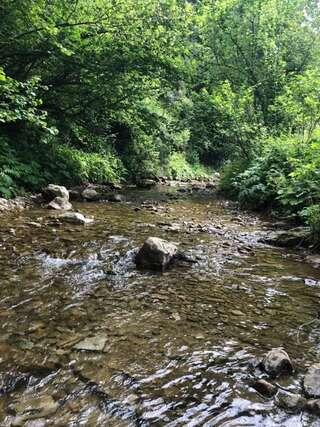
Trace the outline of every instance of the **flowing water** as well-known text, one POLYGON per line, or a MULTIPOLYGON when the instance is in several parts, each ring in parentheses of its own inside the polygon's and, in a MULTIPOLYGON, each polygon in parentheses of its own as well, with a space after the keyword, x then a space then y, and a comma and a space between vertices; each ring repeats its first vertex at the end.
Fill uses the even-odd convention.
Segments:
POLYGON ((320 342, 320 322, 298 328, 318 315, 319 308, 320 272, 303 262, 297 254, 269 247, 258 242, 259 235, 266 227, 266 223, 250 215, 242 214, 210 193, 170 197, 168 188, 141 192, 130 190, 125 203, 91 203, 74 205, 84 214, 95 218, 94 223, 84 226, 60 224, 45 209, 34 209, 0 219, 0 329, 0 426, 23 425, 28 427, 58 426, 320 426, 318 419, 306 413, 293 414, 278 408, 273 401, 264 398, 249 386, 252 379, 263 375, 256 366, 263 355, 273 347, 283 346, 293 359, 295 366, 295 375, 282 381, 282 385, 294 391, 299 390, 301 378, 307 366, 319 360, 320 342), (136 270, 133 261, 134 253, 147 236, 157 236, 176 242, 198 262, 191 264, 180 264, 163 273, 140 272, 136 270), (35 403, 44 406, 42 417, 18 417, 35 403), (140 203, 149 199, 153 204, 140 203))

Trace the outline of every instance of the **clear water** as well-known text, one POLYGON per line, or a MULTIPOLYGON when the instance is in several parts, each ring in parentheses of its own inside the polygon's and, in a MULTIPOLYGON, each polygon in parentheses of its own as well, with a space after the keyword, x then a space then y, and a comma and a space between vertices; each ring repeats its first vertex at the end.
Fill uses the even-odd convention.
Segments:
POLYGON ((301 378, 308 365, 319 360, 320 344, 320 322, 299 329, 300 325, 313 319, 319 310, 320 272, 303 262, 298 255, 257 243, 259 234, 267 224, 252 216, 237 212, 225 202, 209 194, 166 199, 167 187, 155 191, 127 193, 127 203, 99 203, 74 205, 85 215, 94 215, 95 223, 86 226, 58 225, 52 217, 53 213, 42 209, 25 211, 18 216, 7 216, 0 219, 0 391, 0 424, 8 427, 15 418, 14 404, 36 397, 50 396, 60 404, 55 412, 40 418, 25 421, 24 426, 271 426, 320 426, 320 420, 306 413, 292 414, 278 408, 272 400, 266 400, 249 386, 251 379, 264 376, 255 368, 262 355, 273 347, 283 346, 295 363, 296 375, 281 382, 283 386, 299 392, 301 378), (196 264, 176 266, 163 274, 136 271, 132 260, 134 252, 148 236, 158 236, 178 243, 198 260, 196 264), (102 351, 80 351, 73 347, 88 337, 96 337, 106 344, 102 351), (23 375, 27 378, 10 392, 10 384, 23 375), (156 207, 137 209, 144 200, 151 200, 156 207), (179 224, 181 231, 170 230, 170 224, 179 224), (209 225, 209 232, 200 230, 203 224, 209 225))

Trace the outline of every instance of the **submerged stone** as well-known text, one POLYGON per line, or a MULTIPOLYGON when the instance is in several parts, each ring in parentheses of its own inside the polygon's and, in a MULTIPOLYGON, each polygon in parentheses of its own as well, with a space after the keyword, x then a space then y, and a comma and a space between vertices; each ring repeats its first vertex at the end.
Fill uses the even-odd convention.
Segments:
POLYGON ((305 409, 310 412, 317 415, 320 415, 320 399, 311 399, 313 400, 308 400, 306 404, 305 409))
POLYGON ((10 372, 0 373, 0 396, 2 396, 10 393, 22 387, 25 387, 28 383, 30 376, 30 375, 25 373, 19 372, 14 372, 10 372))
POLYGON ((313 365, 308 369, 303 381, 303 385, 304 391, 307 397, 315 398, 319 398, 320 396, 320 363, 318 363, 313 365))
POLYGON ((320 268, 320 255, 310 255, 305 258, 306 262, 310 264, 315 268, 320 268))
POLYGON ((13 426, 22 426, 29 420, 48 417, 56 412, 59 406, 59 403, 55 401, 50 395, 43 395, 39 396, 23 396, 21 400, 18 403, 11 405, 12 410, 18 415, 14 419, 11 424, 13 426))
POLYGON ((63 214, 58 217, 60 221, 73 224, 79 225, 83 225, 94 222, 93 221, 93 219, 84 217, 85 216, 80 213, 74 212, 68 212, 63 214))
POLYGON ((302 396, 298 394, 291 393, 280 389, 277 394, 276 397, 276 402, 278 406, 285 409, 289 409, 294 411, 298 411, 303 410, 307 402, 305 398, 302 396))
POLYGON ((93 351, 103 351, 105 346, 107 342, 107 337, 99 335, 91 337, 86 338, 82 341, 81 341, 74 346, 72 347, 76 350, 93 351))

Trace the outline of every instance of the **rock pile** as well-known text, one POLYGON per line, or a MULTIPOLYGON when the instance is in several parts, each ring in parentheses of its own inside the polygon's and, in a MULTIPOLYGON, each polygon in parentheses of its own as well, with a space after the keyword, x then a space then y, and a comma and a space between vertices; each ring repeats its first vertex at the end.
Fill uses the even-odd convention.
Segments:
POLYGON ((43 199, 47 202, 47 208, 55 210, 71 210, 72 206, 69 200, 69 193, 67 189, 63 186, 53 185, 55 184, 49 184, 42 192, 43 199))
MULTIPOLYGON (((275 397, 275 403, 280 407, 295 412, 304 410, 320 415, 320 363, 316 363, 308 368, 302 382, 302 389, 294 393, 282 387, 277 383, 273 384, 262 378, 256 380, 249 385, 255 389, 258 393, 267 398, 275 397)), ((258 366, 273 380, 280 377, 289 375, 293 373, 293 364, 289 356, 283 348, 275 348, 268 352, 262 361, 258 366)))

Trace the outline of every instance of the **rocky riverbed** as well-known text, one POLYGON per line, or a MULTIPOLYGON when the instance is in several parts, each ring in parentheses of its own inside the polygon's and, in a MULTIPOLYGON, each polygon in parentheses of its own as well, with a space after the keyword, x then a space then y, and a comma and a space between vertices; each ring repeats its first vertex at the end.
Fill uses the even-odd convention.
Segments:
POLYGON ((98 201, 95 192, 74 189, 69 213, 44 208, 44 204, 5 214, 0 220, 0 256, 1 276, 0 299, 0 424, 4 426, 104 426, 197 426, 306 426, 319 426, 317 411, 307 406, 304 387, 305 376, 320 359, 319 321, 320 271, 315 263, 305 263, 303 252, 272 247, 267 239, 274 231, 266 220, 238 211, 235 205, 216 196, 210 183, 156 186, 146 184, 144 189, 115 188, 112 193, 121 196, 114 198, 108 193, 98 201), (149 236, 168 240, 186 256, 163 271, 137 269, 134 257, 149 236), (259 365, 270 349, 283 347, 290 357, 294 371, 273 380, 259 365), (300 396, 295 407, 284 404, 289 399, 285 392, 300 396), (257 387, 257 381, 271 382, 271 388, 262 382, 257 387))

